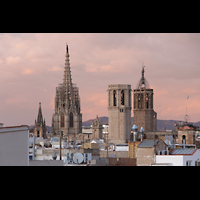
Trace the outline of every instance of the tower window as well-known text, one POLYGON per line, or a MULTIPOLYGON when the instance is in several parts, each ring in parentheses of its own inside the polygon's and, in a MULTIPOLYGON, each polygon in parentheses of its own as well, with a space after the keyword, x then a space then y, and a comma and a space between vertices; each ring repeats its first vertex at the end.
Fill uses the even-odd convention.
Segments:
POLYGON ((62 111, 61 116, 61 127, 64 127, 64 113, 62 111))
POLYGON ((40 137, 39 131, 37 131, 37 137, 40 137))
POLYGON ((116 91, 114 89, 113 94, 113 106, 116 106, 116 91))
POLYGON ((122 90, 121 93, 121 105, 124 105, 124 90, 122 90))
POLYGON ((182 135, 182 144, 185 139, 185 145, 186 143, 186 136, 184 135, 182 135))
POLYGON ((146 109, 149 109, 149 98, 147 93, 146 96, 146 109))
POLYGON ((143 109, 143 94, 141 94, 141 102, 140 100, 141 105, 141 109, 143 109))
POLYGON ((151 107, 153 110, 153 92, 151 95, 151 107))
POLYGON ((141 99, 140 98, 140 94, 138 94, 138 109, 140 109, 140 105, 141 99))
POLYGON ((70 116, 70 127, 73 127, 74 123, 73 125, 73 113, 71 111, 70 116))

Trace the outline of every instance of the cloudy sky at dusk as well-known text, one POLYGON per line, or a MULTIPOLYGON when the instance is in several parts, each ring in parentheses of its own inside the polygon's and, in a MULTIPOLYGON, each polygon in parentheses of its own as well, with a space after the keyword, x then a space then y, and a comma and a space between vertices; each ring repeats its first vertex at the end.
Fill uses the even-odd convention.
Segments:
POLYGON ((22 34, 16 33, 0 33, 0 67, 1 71, 0 76, 0 120, 5 126, 26 124, 33 125, 38 112, 39 102, 42 102, 42 107, 43 117, 45 117, 47 125, 51 125, 51 118, 54 111, 54 101, 56 88, 60 82, 62 84, 64 70, 66 42, 69 44, 70 61, 72 74, 72 81, 78 85, 81 102, 81 108, 83 115, 83 121, 95 118, 97 114, 100 116, 107 116, 107 88, 109 84, 130 84, 134 90, 141 76, 142 62, 145 66, 145 76, 154 92, 154 109, 158 115, 158 119, 166 119, 183 120, 186 110, 186 100, 188 107, 188 113, 191 121, 200 121, 200 34, 196 33, 131 33, 56 33, 26 33, 22 34))

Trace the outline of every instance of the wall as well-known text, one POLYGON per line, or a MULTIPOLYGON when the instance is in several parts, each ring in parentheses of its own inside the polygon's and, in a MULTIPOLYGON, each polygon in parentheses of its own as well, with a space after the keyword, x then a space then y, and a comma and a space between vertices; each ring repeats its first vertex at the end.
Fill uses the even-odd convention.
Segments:
POLYGON ((134 158, 109 158, 109 166, 136 166, 136 159, 134 158))
POLYGON ((20 127, 16 127, 0 128, 0 166, 28 166, 29 164, 29 144, 28 140, 29 134, 28 126, 24 126, 20 127))
POLYGON ((193 155, 187 155, 183 156, 183 166, 186 166, 186 161, 191 160, 192 162, 191 161, 191 166, 195 166, 195 161, 196 161, 200 162, 200 151, 199 148, 196 152, 195 151, 193 155))
POLYGON ((109 85, 108 88, 108 111, 109 129, 108 140, 109 138, 109 143, 119 144, 120 143, 125 143, 127 142, 131 132, 131 85, 123 84, 116 84, 114 85, 109 85), (124 105, 121 105, 121 93, 122 89, 124 92, 124 105), (116 106, 114 106, 113 101, 113 97, 114 97, 113 93, 115 89, 116 93, 116 106))
MULTIPOLYGON (((120 158, 118 157, 123 157, 128 158, 129 156, 129 152, 127 151, 108 151, 108 156, 109 158, 112 154, 112 156, 115 155, 113 156, 120 158)), ((101 150, 103 151, 99 151, 99 157, 107 157, 107 151, 105 150, 101 150)))
POLYGON ((186 137, 186 144, 195 144, 195 136, 194 138, 195 134, 195 131, 191 130, 186 130, 182 131, 184 130, 179 130, 178 133, 178 143, 182 144, 182 136, 185 135, 186 137))
POLYGON ((30 160, 29 162, 29 166, 63 166, 64 164, 63 160, 30 160))
POLYGON ((137 148, 136 154, 137 162, 137 166, 149 166, 153 163, 155 163, 154 156, 155 149, 154 147, 152 148, 137 148))
POLYGON ((172 166, 183 166, 183 156, 181 155, 156 155, 156 163, 172 163, 172 166))

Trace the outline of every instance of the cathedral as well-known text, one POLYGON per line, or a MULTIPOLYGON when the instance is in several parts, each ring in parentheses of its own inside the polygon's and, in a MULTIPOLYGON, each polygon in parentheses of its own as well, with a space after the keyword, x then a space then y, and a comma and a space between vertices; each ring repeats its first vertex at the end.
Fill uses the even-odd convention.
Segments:
POLYGON ((52 126, 51 135, 52 137, 57 136, 62 132, 63 135, 69 139, 71 139, 75 138, 78 134, 82 132, 82 115, 80 105, 79 89, 78 88, 72 81, 70 65, 69 58, 69 49, 67 44, 66 46, 65 65, 63 83, 56 87, 55 104, 55 108, 54 113, 52 116, 52 126))

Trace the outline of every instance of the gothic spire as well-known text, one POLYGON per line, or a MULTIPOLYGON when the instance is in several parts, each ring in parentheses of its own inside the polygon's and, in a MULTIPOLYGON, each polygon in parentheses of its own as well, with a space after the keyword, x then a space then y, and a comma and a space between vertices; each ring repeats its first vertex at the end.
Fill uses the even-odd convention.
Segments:
POLYGON ((41 107, 41 103, 39 103, 39 108, 38 112, 37 123, 43 123, 42 111, 41 107))
POLYGON ((66 56, 65 63, 64 77, 63 80, 63 86, 66 86, 67 88, 71 86, 72 86, 71 69, 70 71, 69 53, 68 45, 66 43, 66 53, 65 58, 66 56))
POLYGON ((65 58, 66 56, 65 62, 65 66, 63 82, 63 87, 64 91, 63 102, 63 104, 65 100, 67 100, 66 103, 66 107, 68 108, 73 104, 72 102, 74 101, 73 96, 73 87, 71 75, 71 71, 69 59, 69 49, 67 43, 66 45, 66 53, 65 58))

